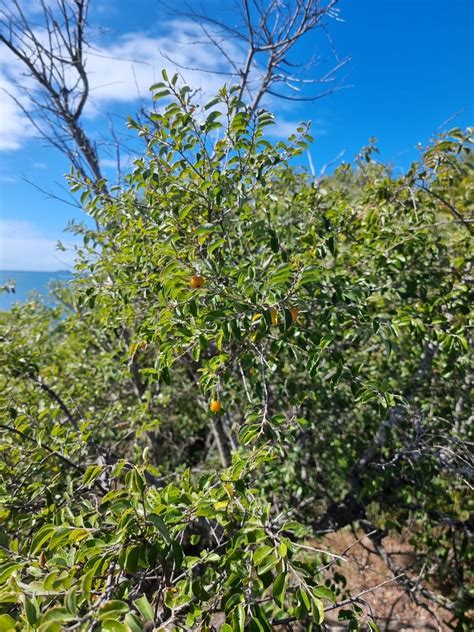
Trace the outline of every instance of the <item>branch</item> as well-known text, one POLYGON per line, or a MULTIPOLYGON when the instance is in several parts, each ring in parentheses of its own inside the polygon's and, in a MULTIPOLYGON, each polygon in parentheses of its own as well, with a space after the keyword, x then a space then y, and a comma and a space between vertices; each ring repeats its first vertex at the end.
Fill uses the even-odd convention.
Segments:
MULTIPOLYGON (((404 589, 409 596, 414 599, 417 604, 423 607, 425 605, 416 599, 415 593, 418 592, 424 597, 439 606, 447 609, 451 611, 455 610, 455 604, 447 598, 419 585, 421 577, 414 581, 407 576, 406 572, 398 567, 382 544, 382 538, 372 536, 369 537, 376 551, 393 575, 392 581, 397 581, 404 589)), ((363 520, 362 525, 364 529, 373 531, 373 525, 363 520)))
MULTIPOLYGON (((82 475, 85 473, 85 469, 75 463, 61 453, 51 448, 43 443, 40 444, 37 440, 25 433, 9 425, 0 423, 0 428, 17 435, 31 442, 45 450, 50 454, 57 457, 82 475)), ((94 484, 104 495, 109 490, 105 489, 99 479, 95 479, 94 484)))
POLYGON ((451 212, 465 227, 472 236, 474 232, 468 221, 466 221, 462 214, 457 210, 455 206, 448 201, 442 196, 431 189, 425 186, 420 184, 419 187, 420 188, 427 193, 442 202, 451 212))
POLYGON ((11 96, 40 134, 64 154, 84 178, 86 169, 90 171, 94 184, 101 183, 101 188, 105 190, 96 147, 81 125, 80 120, 89 96, 89 83, 84 61, 85 31, 89 0, 75 0, 69 3, 64 0, 58 0, 55 8, 41 0, 42 22, 45 38, 41 37, 41 32, 33 28, 28 16, 23 12, 18 0, 14 0, 8 10, 1 11, 0 27, 0 41, 26 69, 26 75, 33 79, 42 99, 38 99, 30 86, 16 84, 38 109, 34 116, 17 98, 11 96), (75 144, 71 148, 70 141, 75 144), (37 120, 43 120, 43 125, 37 120))
POLYGON ((57 403, 72 425, 76 431, 79 431, 77 421, 75 417, 72 413, 59 395, 49 386, 45 382, 39 378, 33 380, 40 389, 47 393, 49 397, 57 403))
MULTIPOLYGON (((334 67, 319 78, 302 80, 294 77, 293 73, 286 71, 296 67, 288 58, 295 45, 307 35, 320 27, 325 30, 325 17, 334 17, 334 10, 337 0, 330 0, 324 4, 319 0, 268 0, 260 2, 245 0, 240 0, 240 9, 241 23, 236 26, 193 9, 182 12, 169 7, 171 14, 192 20, 201 28, 209 44, 219 52, 219 57, 223 57, 231 70, 230 75, 238 76, 239 99, 243 100, 244 95, 248 93, 251 112, 255 112, 266 94, 291 100, 312 101, 333 92, 332 90, 321 95, 293 97, 273 91, 272 86, 279 83, 291 88, 291 80, 303 83, 325 83, 331 79, 336 71, 345 64, 348 60, 339 60, 336 53, 332 50, 336 60, 334 67), (237 40, 244 55, 240 61, 237 54, 230 51, 226 45, 230 39, 237 40)), ((310 61, 302 65, 302 72, 309 71, 310 61)), ((224 74, 221 69, 214 74, 224 74)))
MULTIPOLYGON (((345 606, 350 604, 362 602, 361 597, 376 590, 381 587, 389 583, 392 583, 402 577, 405 573, 401 573, 399 576, 383 581, 372 587, 359 592, 356 596, 349 598, 325 608, 324 611, 325 613, 345 606)), ((288 625, 291 623, 300 620, 296 617, 292 616, 284 619, 273 619, 271 622, 272 627, 279 626, 288 625)), ((312 619, 312 615, 308 615, 307 619, 308 621, 312 619)))

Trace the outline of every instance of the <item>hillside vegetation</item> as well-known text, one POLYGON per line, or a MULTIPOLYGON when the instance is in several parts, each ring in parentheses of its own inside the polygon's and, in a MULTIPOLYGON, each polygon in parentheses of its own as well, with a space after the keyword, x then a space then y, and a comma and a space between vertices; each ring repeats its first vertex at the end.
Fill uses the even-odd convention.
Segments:
POLYGON ((194 101, 192 92, 164 74, 164 82, 152 87, 158 106, 145 125, 128 121, 143 140, 143 151, 122 186, 89 182, 73 171, 69 183, 99 227, 71 226, 82 237, 74 283, 56 290, 58 308, 30 302, 1 315, 0 378, 1 520, 0 547, 0 630, 72 631, 221 630, 322 629, 328 612, 352 629, 377 629, 377 614, 346 587, 344 561, 320 543, 323 534, 350 526, 365 532, 399 584, 413 599, 438 605, 447 613, 440 628, 469 629, 472 517, 472 411, 469 398, 472 375, 472 168, 470 131, 452 130, 436 140, 404 174, 396 175, 374 159, 376 147, 368 146, 352 165, 342 165, 332 175, 314 180, 295 161, 311 140, 305 125, 286 143, 270 143, 264 132, 274 119, 265 109, 253 112, 225 87, 203 110, 194 101), (409 572, 387 557, 383 538, 408 533, 416 561, 409 572))

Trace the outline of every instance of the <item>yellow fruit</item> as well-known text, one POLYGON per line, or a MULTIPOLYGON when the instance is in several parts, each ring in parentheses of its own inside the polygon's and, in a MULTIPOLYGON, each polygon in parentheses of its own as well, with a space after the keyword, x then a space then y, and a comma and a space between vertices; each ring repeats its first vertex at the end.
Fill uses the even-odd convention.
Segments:
POLYGON ((277 325, 278 323, 278 314, 276 309, 271 309, 271 321, 273 326, 277 325))
POLYGON ((293 307, 288 311, 290 311, 293 322, 296 322, 298 319, 299 314, 299 310, 297 307, 293 307))
POLYGON ((204 279, 202 276, 198 275, 193 275, 190 280, 190 285, 192 289, 198 289, 204 286, 204 279))
POLYGON ((210 404, 210 411, 213 413, 218 413, 220 412, 222 408, 221 403, 219 400, 212 400, 210 404))

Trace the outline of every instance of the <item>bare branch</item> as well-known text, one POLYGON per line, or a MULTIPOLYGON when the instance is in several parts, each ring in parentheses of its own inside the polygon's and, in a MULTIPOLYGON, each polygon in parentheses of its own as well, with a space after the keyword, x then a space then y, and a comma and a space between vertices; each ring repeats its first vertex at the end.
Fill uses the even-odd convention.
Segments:
MULTIPOLYGON (((239 99, 243 100, 245 95, 249 98, 251 111, 256 111, 266 94, 289 100, 304 101, 313 101, 334 91, 334 89, 313 95, 301 94, 291 96, 284 91, 274 91, 277 85, 294 91, 298 89, 291 83, 318 84, 333 81, 335 73, 349 60, 340 60, 335 53, 332 41, 327 34, 326 17, 334 17, 337 0, 264 0, 260 2, 245 0, 240 0, 240 8, 241 24, 234 26, 207 14, 188 7, 187 11, 177 11, 169 7, 172 14, 190 19, 200 27, 209 45, 215 48, 230 68, 229 75, 238 77, 239 99), (300 79, 290 70, 298 67, 287 58, 295 45, 307 35, 318 28, 324 29, 335 61, 334 66, 320 77, 300 79), (229 41, 236 41, 242 49, 242 58, 239 60, 229 46, 229 41)), ((301 72, 306 74, 311 65, 309 61, 301 65, 301 72)), ((218 69, 215 74, 226 74, 226 70, 218 69)))
POLYGON ((32 89, 31 82, 15 84, 27 98, 24 103, 10 95, 42 137, 67 156, 79 173, 97 183, 103 180, 96 146, 81 125, 80 120, 89 96, 89 84, 85 63, 85 33, 89 0, 58 0, 54 5, 38 0, 41 11, 41 23, 33 25, 17 0, 9 3, 4 2, 0 12, 0 41, 21 64, 25 71, 24 76, 34 81, 32 89))

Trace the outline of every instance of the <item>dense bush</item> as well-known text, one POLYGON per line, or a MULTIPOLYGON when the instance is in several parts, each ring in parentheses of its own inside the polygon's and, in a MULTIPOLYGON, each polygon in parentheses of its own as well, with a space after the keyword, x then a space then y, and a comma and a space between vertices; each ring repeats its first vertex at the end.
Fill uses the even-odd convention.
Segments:
POLYGON ((466 626, 469 549, 469 492, 473 483, 469 455, 472 312, 472 262, 470 133, 454 130, 437 140, 404 175, 396 176, 372 158, 376 147, 365 148, 353 166, 343 165, 331 176, 315 181, 293 164, 310 139, 305 126, 286 143, 271 144, 264 134, 273 117, 263 109, 254 115, 226 88, 204 110, 198 107, 190 90, 165 77, 153 90, 156 100, 165 100, 144 125, 129 120, 147 145, 123 187, 92 186, 73 173, 70 184, 101 228, 73 227, 83 237, 74 284, 56 290, 61 306, 52 309, 33 302, 1 315, 1 467, 0 630, 122 630, 173 629, 269 630, 282 622, 300 621, 305 629, 318 629, 326 610, 340 608, 341 618, 375 626, 370 613, 345 593, 338 559, 312 545, 316 533, 357 523, 377 532, 379 544, 386 531, 410 530, 420 559, 421 583, 404 576, 405 586, 437 600, 453 612, 452 626, 466 626))

